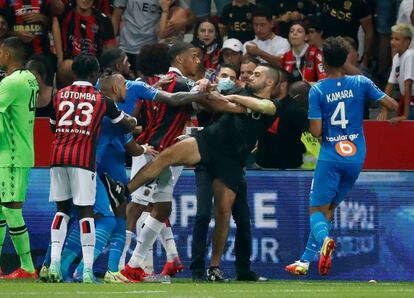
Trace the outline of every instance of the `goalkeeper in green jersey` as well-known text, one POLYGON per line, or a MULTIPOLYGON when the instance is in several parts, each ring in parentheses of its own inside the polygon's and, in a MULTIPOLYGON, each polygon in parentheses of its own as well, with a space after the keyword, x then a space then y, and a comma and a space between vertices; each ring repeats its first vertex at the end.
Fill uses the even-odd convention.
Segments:
POLYGON ((2 275, 0 268, 0 278, 37 278, 31 255, 29 237, 22 213, 22 206, 25 199, 28 182, 29 171, 34 164, 33 132, 36 102, 39 91, 38 83, 34 75, 29 71, 24 69, 25 51, 25 44, 17 37, 6 38, 0 48, 0 67, 6 71, 7 75, 0 83, 0 254, 4 242, 6 231, 8 225, 10 236, 21 262, 21 267, 8 275, 2 275))

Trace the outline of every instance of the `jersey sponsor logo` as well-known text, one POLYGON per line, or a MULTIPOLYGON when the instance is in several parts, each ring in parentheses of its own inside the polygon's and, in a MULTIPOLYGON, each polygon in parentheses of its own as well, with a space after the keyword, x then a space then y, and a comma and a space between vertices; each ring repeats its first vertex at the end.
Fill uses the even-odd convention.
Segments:
POLYGON ((348 157, 356 155, 357 149, 355 145, 355 144, 349 141, 339 141, 341 142, 337 142, 335 146, 336 152, 340 155, 344 157, 348 157))
POLYGON ((352 13, 350 12, 344 12, 336 9, 332 9, 330 12, 330 15, 333 17, 342 21, 349 22, 352 20, 352 13))
POLYGON ((56 133, 73 133, 77 134, 90 135, 90 132, 86 130, 79 129, 67 128, 56 128, 56 133))
POLYGON ((355 133, 357 134, 344 135, 340 135, 333 137, 326 137, 326 140, 329 142, 336 142, 348 140, 353 141, 359 137, 359 133, 355 133))
POLYGON ((339 100, 353 98, 353 93, 351 89, 347 90, 345 90, 332 93, 326 95, 327 102, 333 102, 339 100))

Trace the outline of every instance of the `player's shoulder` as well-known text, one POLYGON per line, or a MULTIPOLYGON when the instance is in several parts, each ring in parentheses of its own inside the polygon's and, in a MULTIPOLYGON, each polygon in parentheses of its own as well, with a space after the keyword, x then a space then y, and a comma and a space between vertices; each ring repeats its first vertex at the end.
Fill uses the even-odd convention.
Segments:
POLYGON ((186 77, 182 76, 177 76, 175 85, 176 84, 174 89, 178 91, 189 91, 196 86, 196 83, 192 80, 186 77))

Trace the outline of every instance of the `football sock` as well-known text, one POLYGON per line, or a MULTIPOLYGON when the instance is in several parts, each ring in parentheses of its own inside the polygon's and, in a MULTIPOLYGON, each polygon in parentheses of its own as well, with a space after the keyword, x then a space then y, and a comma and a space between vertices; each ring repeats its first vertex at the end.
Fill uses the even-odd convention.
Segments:
POLYGON ((2 211, 2 209, 0 206, 0 258, 1 260, 1 255, 4 242, 6 234, 7 226, 5 218, 2 211))
POLYGON ((30 248, 30 243, 28 231, 26 227, 22 212, 22 209, 16 209, 8 208, 3 206, 2 210, 8 226, 10 236, 15 248, 16 252, 20 258, 21 263, 21 267, 25 270, 30 273, 35 271, 32 259, 30 248))
POLYGON ((174 237, 169 219, 166 219, 164 223, 163 227, 160 233, 162 243, 166 252, 167 260, 169 262, 173 262, 174 258, 178 256, 178 254, 174 237))
MULTIPOLYGON (((113 217, 102 217, 100 218, 95 220, 95 226, 96 240, 94 252, 94 261, 98 258, 107 245, 109 239, 115 226, 115 218, 113 217)), ((84 272, 83 271, 84 263, 82 259, 75 271, 80 274, 84 272)))
POLYGON ((61 255, 67 232, 68 223, 69 219, 69 215, 61 212, 57 212, 54 217, 51 227, 51 263, 61 263, 61 255))
POLYGON ((75 261, 76 258, 80 256, 81 251, 80 236, 80 232, 79 227, 77 224, 76 227, 70 231, 66 239, 64 247, 62 252, 61 263, 61 270, 64 280, 68 277, 71 264, 75 261))
POLYGON ((94 257, 94 250, 96 237, 95 232, 95 226, 93 218, 84 218, 79 221, 80 231, 80 237, 82 248, 82 252, 84 264, 84 268, 92 270, 94 257))
POLYGON ((143 268, 145 273, 148 274, 152 274, 154 273, 153 256, 153 246, 150 246, 145 256, 142 267, 143 268))
POLYGON ((119 270, 123 270, 125 268, 126 256, 127 253, 129 249, 131 243, 133 232, 126 230, 125 237, 125 243, 123 251, 118 266, 119 270))
POLYGON ((321 212, 314 212, 310 217, 310 221, 311 233, 320 247, 322 247, 324 240, 329 234, 329 225, 323 213, 321 212))
POLYGON ((315 238, 313 236, 311 232, 309 235, 309 237, 304 252, 300 259, 301 261, 312 262, 318 253, 320 249, 319 245, 315 238))
POLYGON ((142 212, 141 216, 138 219, 136 225, 136 237, 138 238, 140 233, 142 229, 142 227, 146 219, 149 215, 151 213, 147 212, 142 212))
POLYGON ((118 272, 118 265, 125 246, 126 238, 126 223, 125 219, 121 218, 115 218, 116 223, 109 240, 110 245, 108 263, 108 270, 112 272, 118 272))
POLYGON ((146 219, 143 226, 139 236, 137 239, 137 244, 135 248, 132 256, 128 264, 132 267, 135 268, 139 267, 143 267, 143 262, 149 248, 152 247, 164 224, 156 219, 149 215, 146 219))

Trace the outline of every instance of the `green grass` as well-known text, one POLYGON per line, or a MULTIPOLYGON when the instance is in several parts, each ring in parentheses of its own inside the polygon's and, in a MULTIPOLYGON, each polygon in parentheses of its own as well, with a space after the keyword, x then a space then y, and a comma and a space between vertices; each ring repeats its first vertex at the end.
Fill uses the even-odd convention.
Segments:
POLYGON ((56 298, 67 297, 75 298, 82 297, 90 298, 95 297, 169 297, 211 297, 228 298, 235 297, 239 298, 244 297, 332 297, 338 298, 343 297, 356 298, 363 297, 387 298, 408 297, 414 297, 414 283, 401 283, 379 282, 375 284, 364 282, 322 282, 311 281, 307 282, 301 281, 273 281, 261 283, 248 283, 234 282, 223 284, 192 283, 188 280, 173 280, 171 284, 163 284, 147 283, 114 285, 110 284, 85 285, 81 284, 46 284, 37 282, 9 281, 0 281, 0 297, 30 297, 43 298, 52 297, 56 298))

